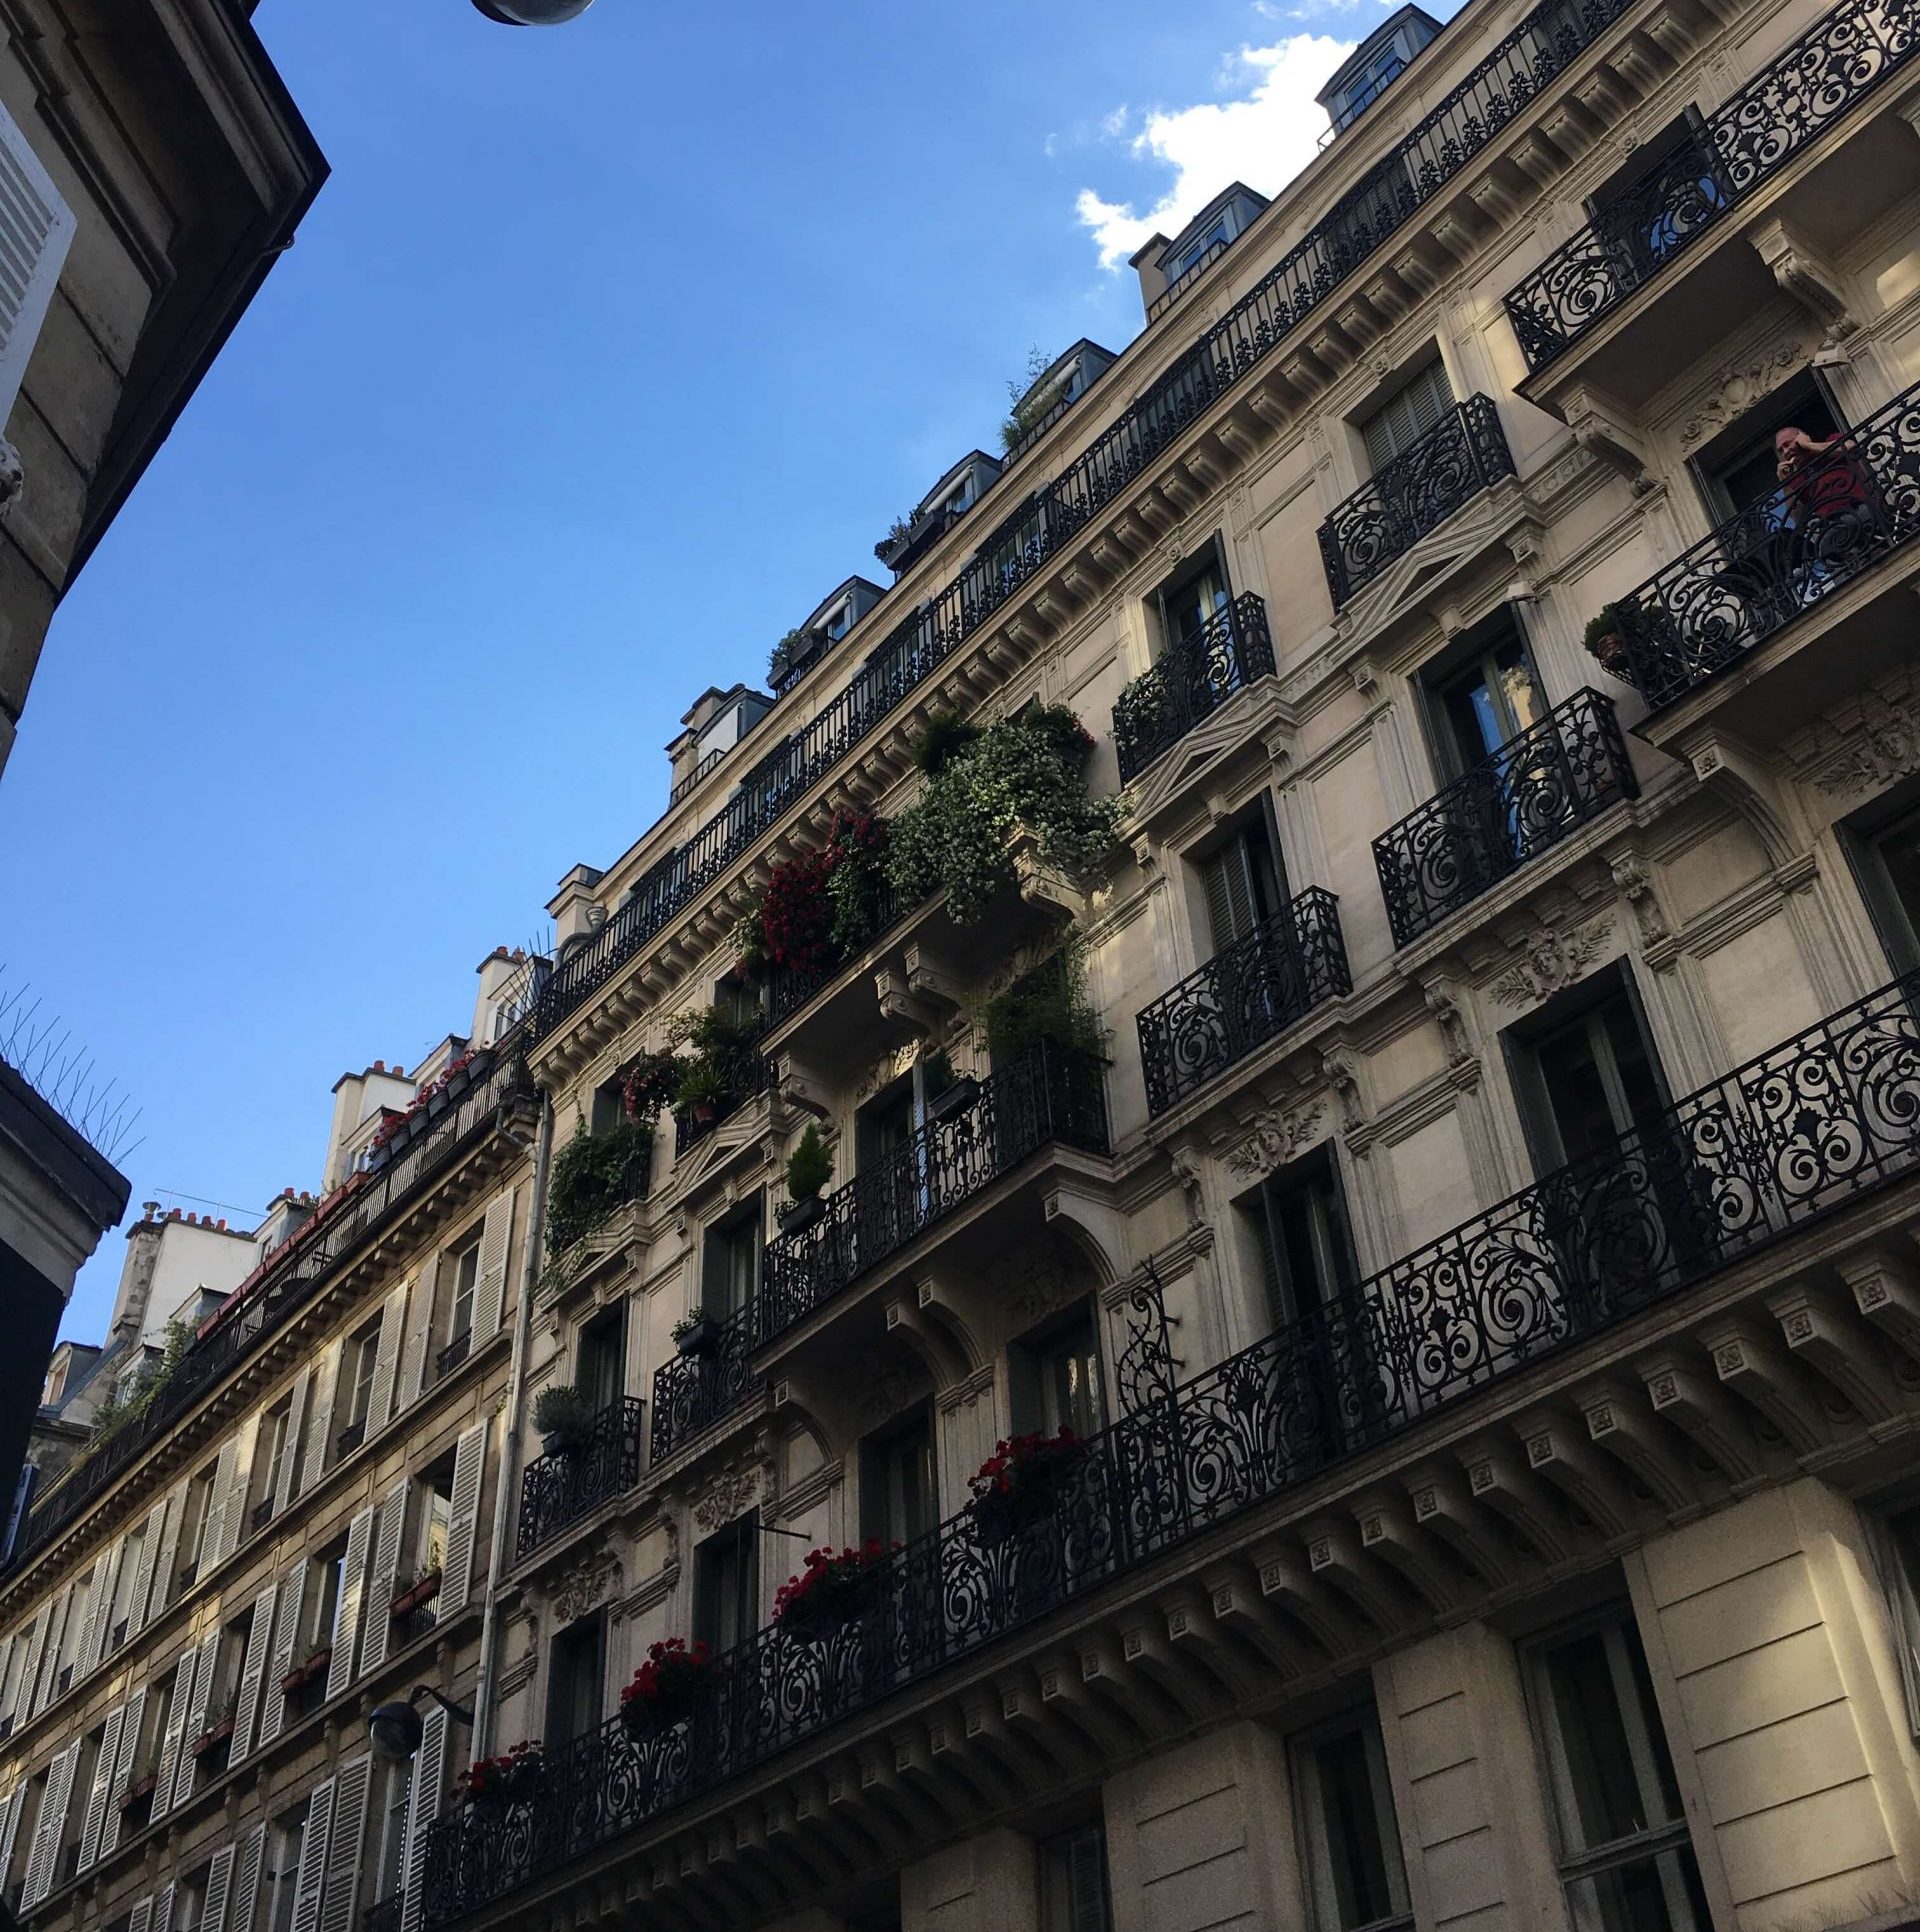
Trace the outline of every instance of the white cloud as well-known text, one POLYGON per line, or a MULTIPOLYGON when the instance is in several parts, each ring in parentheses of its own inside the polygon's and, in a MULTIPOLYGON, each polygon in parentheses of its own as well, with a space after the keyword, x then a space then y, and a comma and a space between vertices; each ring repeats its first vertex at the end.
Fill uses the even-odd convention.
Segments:
POLYGON ((1173 234, 1233 179, 1271 194, 1311 161, 1327 119, 1313 98, 1355 43, 1301 32, 1264 47, 1243 47, 1230 65, 1229 85, 1236 80, 1246 89, 1238 98, 1152 111, 1128 148, 1136 159, 1173 168, 1174 182, 1154 205, 1137 214, 1133 201, 1108 201, 1092 188, 1082 188, 1076 202, 1078 218, 1094 237, 1103 268, 1116 269, 1155 232, 1173 234))

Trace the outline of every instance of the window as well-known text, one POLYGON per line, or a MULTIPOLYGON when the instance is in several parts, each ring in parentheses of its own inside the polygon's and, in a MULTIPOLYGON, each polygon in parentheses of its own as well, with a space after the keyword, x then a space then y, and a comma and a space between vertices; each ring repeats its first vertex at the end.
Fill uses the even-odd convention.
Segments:
POLYGON ((1797 427, 1819 442, 1842 432, 1844 422, 1817 372, 1809 370, 1788 382, 1698 451, 1692 461, 1696 484, 1711 520, 1719 525, 1756 506, 1770 506, 1763 520, 1770 528, 1787 526, 1786 493, 1781 489, 1774 438, 1782 428, 1797 427))
POLYGON ((1197 859, 1212 957, 1252 934, 1258 925, 1277 914, 1285 902, 1282 870, 1263 801, 1216 849, 1197 859))
POLYGON ((1553 1800, 1558 1856, 1572 1920, 1580 1932, 1708 1932, 1709 1918, 1640 1639, 1629 1614, 1617 1612, 1535 1646, 1529 1656, 1529 1686, 1535 1726, 1553 1800))
POLYGON ((199 1932, 204 1922, 206 1894, 210 1868, 204 1863, 198 1869, 175 1882, 170 1932, 199 1932))
POLYGON ((330 1647, 333 1641, 339 1610, 346 1544, 342 1540, 309 1560, 305 1578, 305 1592, 299 1629, 302 1652, 307 1656, 330 1647))
POLYGON ((451 1271, 449 1314, 447 1333, 450 1345, 471 1333, 475 1290, 479 1271, 480 1236, 478 1231, 450 1261, 451 1271))
POLYGON ((261 1424, 261 1444, 256 1459, 260 1471, 258 1488, 251 1506, 250 1528, 258 1529, 270 1519, 282 1472, 289 1451, 290 1401, 283 1401, 263 1417, 261 1424))
POLYGON ((215 1465, 209 1465, 195 1476, 188 1485, 183 1503, 181 1528, 177 1545, 179 1565, 176 1579, 169 1579, 168 1600, 196 1582, 207 1553, 205 1544, 216 1472, 215 1465))
POLYGON ((757 1562, 758 1530, 757 1513, 751 1511, 695 1547, 693 1635, 717 1653, 731 1648, 751 1635, 758 1623, 759 1593, 757 1562))
POLYGON ((1040 1932, 1111 1932, 1112 1923, 1103 1825, 1094 1822, 1047 1839, 1038 1846, 1040 1932))
POLYGON ((1092 1307, 1083 1305, 1048 1322, 1014 1344, 1009 1353, 1010 1394, 1014 1432, 1056 1434, 1064 1427, 1085 1438, 1098 1432, 1103 1422, 1102 1383, 1092 1307))
POLYGON ((1335 132, 1343 130, 1357 118, 1404 69, 1406 62, 1398 47, 1388 46, 1375 55, 1347 87, 1343 104, 1334 118, 1335 132))
POLYGON ((397 1896, 404 1886, 407 1824, 415 1759, 380 1766, 382 1784, 376 1789, 380 1807, 375 1819, 373 1902, 377 1904, 397 1896))
POLYGON ((348 1340, 343 1363, 347 1397, 344 1423, 338 1438, 339 1453, 346 1454, 363 1440, 371 1410, 372 1389, 377 1366, 380 1323, 376 1321, 348 1340))
POLYGON ((923 1407, 864 1441, 861 1446, 860 1479, 860 1512, 863 1538, 879 1538, 884 1543, 911 1543, 935 1528, 937 1517, 931 1411, 923 1407))
POLYGON ((1231 239, 1226 218, 1222 216, 1208 227, 1201 235, 1167 263, 1164 271, 1169 282, 1174 281, 1195 267, 1215 248, 1224 248, 1231 239))
POLYGON ((305 1832, 308 1804, 304 1802, 274 1821, 268 1832, 262 1876, 262 1895, 266 1903, 265 1932, 291 1932, 295 1894, 305 1832))
POLYGON ((1271 1174, 1243 1204, 1253 1235, 1271 1322, 1277 1329, 1304 1319, 1350 1290, 1358 1277, 1343 1194, 1330 1150, 1324 1145, 1271 1174))
POLYGON ((451 1519, 453 1458, 449 1456, 420 1478, 422 1496, 418 1564, 421 1574, 444 1573, 451 1519))
POLYGON ((1602 243, 1618 259, 1629 289, 1724 207, 1728 196, 1721 167, 1702 133, 1698 111, 1689 109, 1636 152, 1630 170, 1623 170, 1588 201, 1588 210, 1602 243))
POLYGON ((1532 1026, 1512 1030, 1510 1050, 1538 1172, 1546 1173, 1561 1165, 1610 1150, 1636 1126, 1645 1127, 1665 1108, 1666 1094, 1653 1049, 1628 982, 1617 968, 1598 975, 1547 1007, 1532 1026))
POLYGON ((1464 656, 1450 653, 1424 680, 1442 776, 1454 778, 1484 763, 1495 753, 1544 717, 1548 707, 1525 641, 1504 621, 1493 636, 1470 647, 1464 656))
POLYGON ((553 1638, 545 1736, 551 1747, 595 1729, 603 1719, 606 1626, 604 1608, 579 1619, 563 1629, 553 1638))
POLYGON ((1845 830, 1845 842, 1870 911, 1894 972, 1904 974, 1920 968, 1920 804, 1913 803, 1913 786, 1901 788, 1897 813, 1888 819, 1883 812, 1845 830))
POLYGON ((124 1544, 109 1611, 111 1622, 103 1655, 110 1655, 125 1640, 131 1617, 133 1589, 138 1575, 145 1534, 144 1524, 128 1536, 124 1544))
POLYGON ((1231 590, 1224 552, 1215 536, 1157 589, 1151 601, 1158 618, 1158 647, 1162 654, 1203 629, 1209 621, 1231 602, 1231 590))
POLYGON ((707 1230, 704 1241, 701 1292, 702 1313, 722 1322, 745 1308, 758 1293, 765 1214, 760 1195, 756 1196, 707 1230))
POLYGON ((1345 1932, 1413 1926, 1395 1813, 1376 1714, 1369 1707, 1295 1739, 1290 1747, 1296 1821, 1313 1932, 1345 1932))
POLYGON ((1454 397, 1442 362, 1436 357, 1418 370, 1402 387, 1357 424, 1364 443, 1371 471, 1377 474, 1438 425, 1454 405, 1454 397))
POLYGON ((582 1326, 577 1337, 575 1384, 596 1412, 604 1410, 626 1393, 626 1328, 624 1303, 615 1303, 582 1326))

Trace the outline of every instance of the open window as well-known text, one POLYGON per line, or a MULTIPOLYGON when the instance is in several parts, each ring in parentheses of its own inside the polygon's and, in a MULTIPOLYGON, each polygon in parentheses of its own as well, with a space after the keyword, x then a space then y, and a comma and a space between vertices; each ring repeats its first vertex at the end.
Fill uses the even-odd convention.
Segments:
POLYGON ((626 1303, 617 1301, 583 1324, 576 1339, 575 1385, 596 1413, 604 1411, 626 1393, 626 1303))
POLYGON ((1217 534, 1207 540, 1156 588, 1149 601, 1155 621, 1157 654, 1163 655, 1204 629, 1210 620, 1230 605, 1232 595, 1224 548, 1217 534))
POLYGON ((1545 717, 1549 705, 1527 641, 1509 609, 1503 608, 1486 624, 1477 626, 1421 669, 1420 680, 1437 766, 1443 779, 1454 779, 1480 766, 1545 717))
POLYGON ((1413 1923, 1399 1833, 1377 1714, 1371 1706, 1346 1714, 1289 1742, 1295 1814, 1312 1932, 1410 1932, 1413 1923))
POLYGON ((1789 509, 1779 478, 1775 438, 1782 429, 1797 428, 1819 443, 1843 432, 1846 422, 1821 372, 1808 368, 1758 402, 1698 450, 1689 464, 1710 520, 1717 526, 1757 506, 1782 528, 1787 525, 1789 509))
POLYGON ((1278 1330, 1306 1318, 1349 1292, 1359 1279, 1343 1192, 1330 1148, 1323 1144, 1273 1172, 1237 1204, 1256 1259, 1271 1325, 1278 1330))
POLYGON ((1247 937, 1288 903, 1284 865, 1265 793, 1241 811, 1220 834, 1191 854, 1205 912, 1207 955, 1212 958, 1247 937))
POLYGON ((1091 1437, 1103 1427, 1103 1387, 1094 1311, 1090 1301, 1054 1316, 1013 1343, 1009 1350, 1009 1379, 1013 1432, 1052 1435, 1067 1427, 1082 1438, 1091 1437))
POLYGON ((1586 204, 1595 232, 1629 287, 1635 286, 1728 205, 1732 191, 1723 166, 1705 132, 1698 109, 1691 107, 1635 150, 1631 162, 1601 184, 1586 204))
POLYGON ((923 1404, 865 1439, 860 1447, 860 1509, 862 1538, 909 1545, 935 1528, 938 1518, 932 1417, 930 1409, 923 1404))
POLYGON ((1037 1846, 1040 1932, 1113 1932, 1104 1826, 1096 1820, 1044 1839, 1037 1846))
POLYGON ((724 1322, 743 1311, 758 1295, 765 1226, 763 1198, 757 1193, 704 1231, 702 1247, 701 1312, 713 1321, 724 1322))
POLYGON ((751 1510, 697 1545, 694 1554, 693 1634, 717 1654, 745 1641, 757 1627, 759 1606, 758 1550, 758 1513, 751 1510))
POLYGON ((554 1636, 551 1648, 545 1736, 554 1746, 596 1729, 604 1716, 606 1657, 606 1614, 604 1606, 567 1625, 554 1636))
POLYGON ((1902 785, 1842 826, 1842 839, 1894 974, 1904 975, 1920 970, 1920 780, 1902 785))

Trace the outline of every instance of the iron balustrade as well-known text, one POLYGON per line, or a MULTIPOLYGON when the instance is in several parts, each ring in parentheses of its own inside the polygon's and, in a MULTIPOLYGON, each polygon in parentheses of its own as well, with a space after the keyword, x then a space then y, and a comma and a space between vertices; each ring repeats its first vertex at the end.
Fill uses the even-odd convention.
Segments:
POLYGON ((764 1381, 750 1367, 758 1314, 751 1302, 719 1324, 717 1334, 705 1352, 696 1356, 677 1354, 661 1364, 654 1374, 650 1448, 656 1464, 735 1412, 761 1391, 764 1381))
POLYGON ((1124 689, 1113 710, 1113 728, 1120 780, 1124 784, 1145 769, 1233 695, 1276 668, 1264 601, 1250 592, 1215 612, 1205 623, 1167 650, 1149 671, 1124 689))
POLYGON ((1618 648, 1596 652, 1604 665, 1637 687, 1655 710, 1716 675, 1908 541, 1920 527, 1920 386, 1915 384, 1850 432, 1833 450, 1691 547, 1612 606, 1618 648))
POLYGON ((1149 325, 1158 320, 1231 245, 1230 238, 1217 238, 1147 305, 1147 320, 1149 325))
POLYGON ((1493 401, 1477 393, 1451 408, 1435 425, 1342 502, 1320 526, 1317 535, 1334 607, 1341 607, 1473 497, 1516 472, 1493 401))
POLYGON ((1612 701, 1584 688, 1373 841, 1374 859, 1396 946, 1404 946, 1624 797, 1637 797, 1638 787, 1612 701))
POLYGON ((676 1162, 758 1095, 771 1089, 775 1082, 775 1066, 773 1061, 744 1045, 729 1076, 727 1091, 713 1106, 707 1118, 702 1121, 692 1108, 677 1108, 673 1114, 675 1134, 674 1151, 676 1162))
POLYGON ((1109 1145, 1102 1062, 1091 1055, 1044 1040, 982 1082, 973 1101, 946 1120, 928 1122, 898 1149, 825 1198, 823 1215, 812 1227, 777 1237, 765 1250, 761 1292, 757 1300, 755 1346, 762 1345, 809 1315, 864 1274, 1050 1143, 1105 1154, 1109 1145))
POLYGON ((636 1397, 621 1397, 597 1412, 580 1446, 531 1459, 523 1470, 517 1540, 517 1557, 520 1561, 605 1503, 629 1491, 638 1482, 642 1468, 643 1401, 636 1397))
MULTIPOLYGON (((805 971, 777 965, 769 967, 766 984, 766 1029, 778 1026, 839 977, 849 963, 846 955, 826 958, 805 971)), ((921 902, 899 903, 890 885, 883 879, 875 881, 857 952, 872 946, 919 909, 921 902)))
POLYGON ((1154 459, 1241 382, 1390 237, 1493 142, 1507 125, 1629 9, 1635 0, 1548 0, 1525 17, 1474 70, 1359 180, 1264 278, 1079 456, 999 525, 954 580, 894 626, 847 685, 806 724, 748 768, 725 809, 649 868, 599 932, 559 960, 531 1008, 533 1038, 542 1039, 603 987, 650 938, 742 856, 809 788, 873 730, 1056 553, 1126 491, 1154 459))
POLYGON ((465 1362, 471 1352, 472 1332, 469 1328, 461 1331, 437 1352, 435 1360, 435 1381, 444 1379, 465 1362))
POLYGON ((1520 1369, 1593 1334, 1920 1166, 1920 973, 1858 1001, 1642 1123, 1613 1147, 1551 1174, 1316 1311, 1139 1406, 1087 1443, 1085 1458, 1061 1478, 1054 1511, 1002 1535, 969 1507, 877 1565, 865 1612, 815 1642, 794 1639, 772 1623, 717 1660, 714 1685, 685 1720, 639 1738, 616 1719, 552 1748, 528 1793, 490 1811, 466 1806, 431 1827, 426 1866, 427 1922, 443 1925, 541 1878, 1134 1568, 1520 1369))
POLYGON ((1136 1019, 1149 1112, 1158 1115, 1193 1093, 1326 1000, 1350 992, 1351 982, 1334 895, 1318 887, 1303 890, 1285 910, 1261 921, 1137 1014, 1136 1019))
POLYGON ((1548 257, 1503 299, 1529 368, 1546 367, 1852 110, 1912 56, 1920 10, 1915 0, 1845 0, 1715 110, 1680 148, 1599 210, 1592 223, 1548 257))

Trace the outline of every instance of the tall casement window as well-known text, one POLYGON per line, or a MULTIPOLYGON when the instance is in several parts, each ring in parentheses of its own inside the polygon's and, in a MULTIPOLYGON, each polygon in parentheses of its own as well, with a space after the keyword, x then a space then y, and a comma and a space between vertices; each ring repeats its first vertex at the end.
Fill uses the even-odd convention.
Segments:
POLYGON ((626 1311, 624 1302, 618 1302, 603 1310, 582 1326, 577 1337, 575 1384, 597 1412, 607 1408, 626 1393, 626 1311))
POLYGON ((604 1715, 606 1655, 606 1619, 604 1607, 566 1626, 554 1638, 550 1654, 546 1737, 556 1744, 597 1728, 604 1715))
POLYGON ((205 1922, 205 1905, 210 1869, 207 1864, 203 1864, 175 1882, 172 1911, 169 1932, 201 1932, 205 1922))
POLYGON ((1049 1320, 1016 1341, 1009 1349, 1009 1383, 1014 1432, 1056 1434, 1065 1427, 1086 1438, 1105 1426, 1101 1368, 1092 1306, 1084 1303, 1049 1320))
POLYGON ((456 1359, 463 1344, 470 1342, 480 1258, 481 1230, 476 1228, 468 1240, 447 1258, 447 1299, 446 1348, 456 1359))
POLYGON ((292 1932, 295 1896, 305 1832, 308 1805, 304 1802, 274 1820, 267 1835, 261 1885, 264 1907, 264 1932, 292 1932))
POLYGON ((305 1655, 329 1648, 333 1644, 340 1605, 346 1546, 343 1537, 310 1559, 304 1582, 304 1597, 300 1629, 305 1655))
POLYGON ((404 1886, 407 1824, 415 1760, 380 1765, 374 1788, 377 1811, 373 1814, 369 1834, 373 1868, 372 1903, 378 1904, 397 1897, 404 1886))
POLYGON ((1256 1256, 1270 1322, 1276 1329, 1306 1318, 1355 1286, 1358 1273, 1344 1198, 1330 1149, 1324 1144, 1274 1172, 1238 1204, 1256 1256))
POLYGON ((879 1539, 884 1543, 911 1543, 935 1528, 938 1519, 931 1410, 923 1406, 866 1439, 860 1447, 860 1508, 862 1537, 879 1539))
POLYGON ((1312 1932, 1395 1932, 1413 1925, 1398 1828, 1377 1717, 1370 1707, 1347 1715, 1292 1740, 1290 1747, 1296 1821, 1312 1932))
POLYGON ((250 1495, 249 1530, 258 1530, 271 1518, 285 1462, 290 1450, 291 1410, 290 1399, 283 1399, 261 1418, 255 1460, 256 1479, 250 1495))
POLYGON ((1711 1924, 1642 1645, 1629 1613, 1622 1608, 1530 1646, 1527 1656, 1530 1699, 1538 1742, 1553 1802, 1557 1852, 1572 1922, 1579 1932, 1709 1932, 1711 1924))
POLYGON ((376 1320, 347 1340, 341 1368, 342 1386, 345 1397, 343 1423, 336 1436, 336 1454, 344 1456, 357 1448, 364 1439, 371 1408, 372 1391, 377 1362, 380 1323, 376 1320))
POLYGON ((1700 448, 1690 462, 1696 486, 1710 519, 1717 525, 1757 508, 1759 528, 1786 526, 1790 508, 1779 480, 1775 434, 1786 428, 1799 428, 1816 442, 1825 442, 1845 429, 1844 418, 1819 372, 1806 370, 1781 387, 1700 448))
POLYGON ((1208 957, 1214 956, 1251 934, 1257 925, 1276 914, 1286 902, 1284 870, 1265 799, 1240 816, 1223 839, 1196 855, 1195 860, 1205 915, 1208 957))
POLYGON ((1158 587, 1150 600, 1159 653, 1165 653, 1202 630, 1215 615, 1229 606, 1232 594, 1223 548, 1217 535, 1204 544, 1158 587))
POLYGON ((166 1580, 166 1598, 169 1602, 194 1583, 198 1576, 205 1556, 205 1543, 216 1474, 216 1467, 210 1464, 192 1479, 185 1494, 177 1550, 178 1567, 174 1577, 166 1580))
POLYGON ((759 1600, 757 1512, 750 1512, 696 1545, 694 1557, 694 1636, 716 1652, 727 1650, 746 1639, 758 1625, 759 1600))
POLYGON ((1046 1839, 1037 1846, 1040 1932, 1112 1932, 1104 1827, 1096 1821, 1046 1839))
POLYGON ((1842 828, 1846 847, 1893 972, 1903 975, 1920 969, 1920 787, 1909 783, 1842 828))
POLYGON ((724 1321, 744 1310, 758 1293, 764 1232, 764 1209, 758 1193, 706 1230, 703 1241, 701 1285, 701 1311, 715 1321, 724 1321))
POLYGON ((1441 778, 1454 779, 1481 764, 1544 717, 1548 707, 1527 643, 1504 612, 1499 619, 1426 667, 1421 678, 1441 778))
POLYGON ((418 1478, 418 1520, 416 1552, 416 1568, 419 1575, 444 1574, 452 1514, 454 1458, 450 1453, 418 1478))
POLYGON ((1365 447, 1370 470, 1375 476, 1437 425, 1456 401, 1441 360, 1437 355, 1418 368, 1400 387, 1356 423, 1365 447))
POLYGON ((1550 1003, 1527 1024, 1509 1031, 1506 1042, 1538 1173, 1609 1151, 1628 1135, 1653 1123, 1667 1104, 1667 1092, 1645 1021, 1629 978, 1618 965, 1595 975, 1550 1003))

